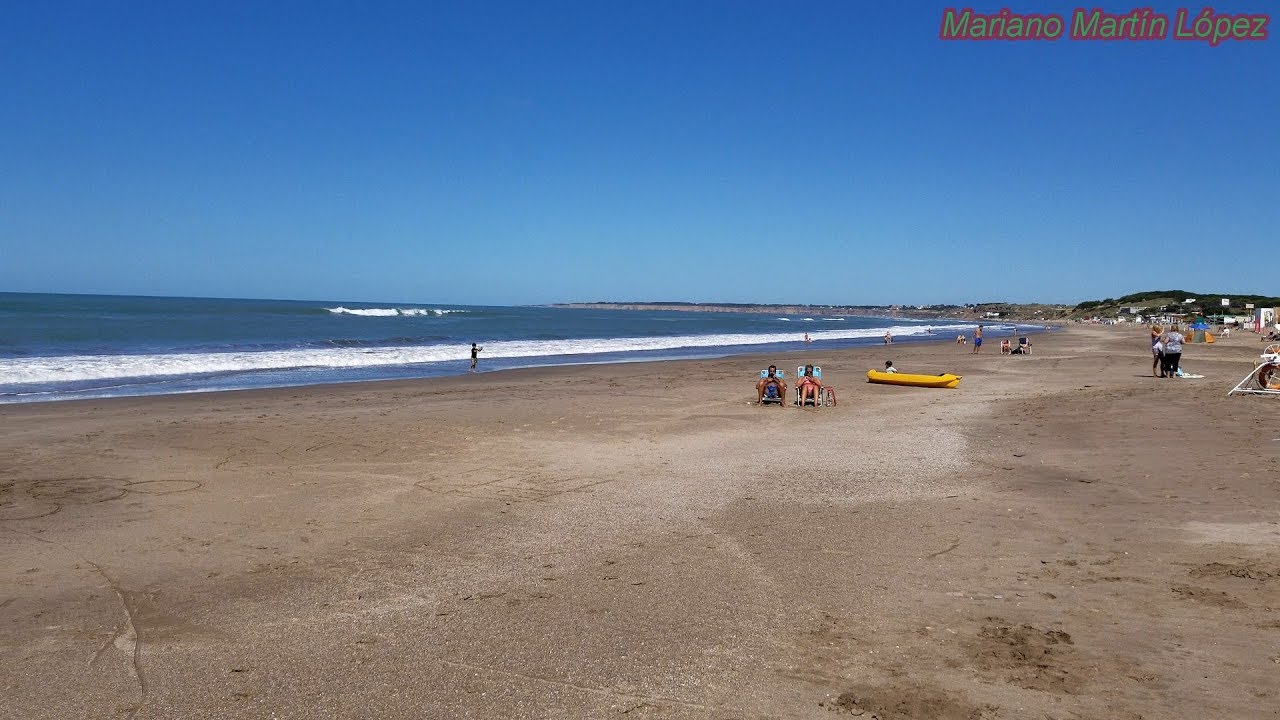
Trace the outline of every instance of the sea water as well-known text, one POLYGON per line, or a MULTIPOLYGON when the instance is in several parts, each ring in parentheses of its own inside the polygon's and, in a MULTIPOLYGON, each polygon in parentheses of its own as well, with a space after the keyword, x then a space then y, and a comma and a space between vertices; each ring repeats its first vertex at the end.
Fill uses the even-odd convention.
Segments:
MULTIPOLYGON (((840 316, 674 311, 639 311, 536 307, 497 307, 407 303, 374 303, 0 293, 0 403, 305 385, 460 374, 468 371, 471 342, 481 345, 480 371, 523 367, 705 357, 803 350, 806 332, 814 350, 879 344, 886 330, 899 342, 972 332, 973 323, 840 316)), ((991 335, 1013 328, 996 325, 991 335)))

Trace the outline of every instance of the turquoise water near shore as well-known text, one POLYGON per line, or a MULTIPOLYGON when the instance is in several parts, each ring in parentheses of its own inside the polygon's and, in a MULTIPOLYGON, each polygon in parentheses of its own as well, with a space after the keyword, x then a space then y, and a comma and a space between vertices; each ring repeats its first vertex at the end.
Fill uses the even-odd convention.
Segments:
MULTIPOLYGON (((482 345, 481 371, 537 366, 707 357, 800 350, 807 332, 814 348, 839 348, 879 344, 888 330, 898 343, 972 331, 973 323, 882 318, 675 311, 638 311, 537 307, 466 306, 444 304, 295 301, 0 293, 0 403, 307 385, 367 380, 443 376, 467 372, 471 342, 482 345)), ((1012 325, 991 325, 993 332, 1010 332, 1012 325)))

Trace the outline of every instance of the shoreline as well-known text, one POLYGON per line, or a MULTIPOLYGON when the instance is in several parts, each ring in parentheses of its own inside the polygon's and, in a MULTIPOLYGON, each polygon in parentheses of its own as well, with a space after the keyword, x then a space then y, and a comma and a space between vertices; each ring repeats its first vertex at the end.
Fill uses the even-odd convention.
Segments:
MULTIPOLYGON (((145 392, 155 382, 123 386, 143 391, 93 394, 98 390, 66 391, 51 391, 42 394, 88 394, 83 397, 64 397, 16 399, 20 395, 11 395, 12 399, 0 399, 0 406, 93 401, 134 397, 171 397, 212 393, 244 392, 383 383, 410 382, 467 376, 472 374, 464 369, 417 376, 320 381, 292 384, 275 384, 252 387, 211 387, 192 390, 173 390, 145 392)), ((769 347, 777 348, 801 343, 794 341, 786 343, 763 344, 758 348, 749 345, 696 347, 681 349, 650 351, 664 355, 650 359, 631 357, 599 360, 595 359, 569 360, 557 363, 552 360, 576 356, 546 356, 546 362, 487 370, 483 369, 488 361, 482 357, 479 375, 492 376, 498 373, 553 368, 579 368, 595 366, 726 360, 769 354, 769 347), (674 354, 686 357, 669 357, 674 354)), ((775 351, 775 355, 812 352, 840 352, 850 350, 865 350, 889 347, 878 343, 874 336, 850 340, 815 340, 807 349, 785 349, 775 351)), ((895 346, 954 342, 951 336, 910 335, 895 337, 895 346)), ((1014 332, 991 337, 993 341, 998 337, 1035 336, 1049 331, 1042 326, 1014 325, 1014 332)), ((199 384, 203 379, 196 377, 163 381, 199 384)), ((390 372, 404 372, 405 368, 390 366, 380 369, 390 372)), ((521 358, 500 358, 506 362, 519 362, 521 358)), ((457 361, 458 368, 465 368, 463 361, 457 361)), ((121 385, 113 385, 111 389, 119 389, 121 385)))
POLYGON ((1188 348, 1183 356, 1205 380, 1156 380, 1141 328, 1075 327, 1036 337, 1032 356, 999 356, 997 338, 978 355, 949 341, 703 360, 524 369, 449 378, 0 406, 0 581, 0 670, 8 677, 6 711, 33 719, 128 712, 137 717, 303 718, 320 716, 597 717, 635 711, 679 718, 877 714, 887 718, 1270 718, 1275 693, 1274 650, 1280 627, 1280 485, 1258 469, 1280 459, 1280 448, 1245 433, 1205 433, 1204 427, 1269 425, 1274 409, 1267 398, 1224 397, 1259 351, 1254 336, 1188 348), (753 382, 763 363, 789 364, 820 363, 840 402, 823 409, 755 408, 753 382), (954 391, 867 384, 864 372, 889 358, 905 372, 955 371, 965 378, 954 391))

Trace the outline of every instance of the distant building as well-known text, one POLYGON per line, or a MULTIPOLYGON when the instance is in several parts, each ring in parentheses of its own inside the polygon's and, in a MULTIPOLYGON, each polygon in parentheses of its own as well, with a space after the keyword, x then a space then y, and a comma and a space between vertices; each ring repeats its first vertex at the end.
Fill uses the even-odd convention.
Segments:
POLYGON ((1254 332, 1269 332, 1276 324, 1276 317, 1277 313, 1275 308, 1256 308, 1252 319, 1254 332))

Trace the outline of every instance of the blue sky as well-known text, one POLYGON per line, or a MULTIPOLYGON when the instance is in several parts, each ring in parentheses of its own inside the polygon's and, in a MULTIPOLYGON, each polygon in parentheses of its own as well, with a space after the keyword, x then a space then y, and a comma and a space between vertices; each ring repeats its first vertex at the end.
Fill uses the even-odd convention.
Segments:
MULTIPOLYGON (((0 290, 498 304, 618 299, 840 303, 924 303, 998 300, 1071 302, 1160 287, 1280 294, 1272 262, 1280 227, 1280 39, 1216 46, 1183 42, 944 42, 937 39, 944 3, 598 0, 579 2, 338 3, 334 2, 12 2, 4 5, 0 41, 0 290)), ((977 11, 1070 12, 1075 2, 972 3, 977 11)), ((1274 7, 1262 1, 1213 3, 1220 12, 1262 12, 1274 7)), ((1184 4, 1156 3, 1169 14, 1184 4)))

